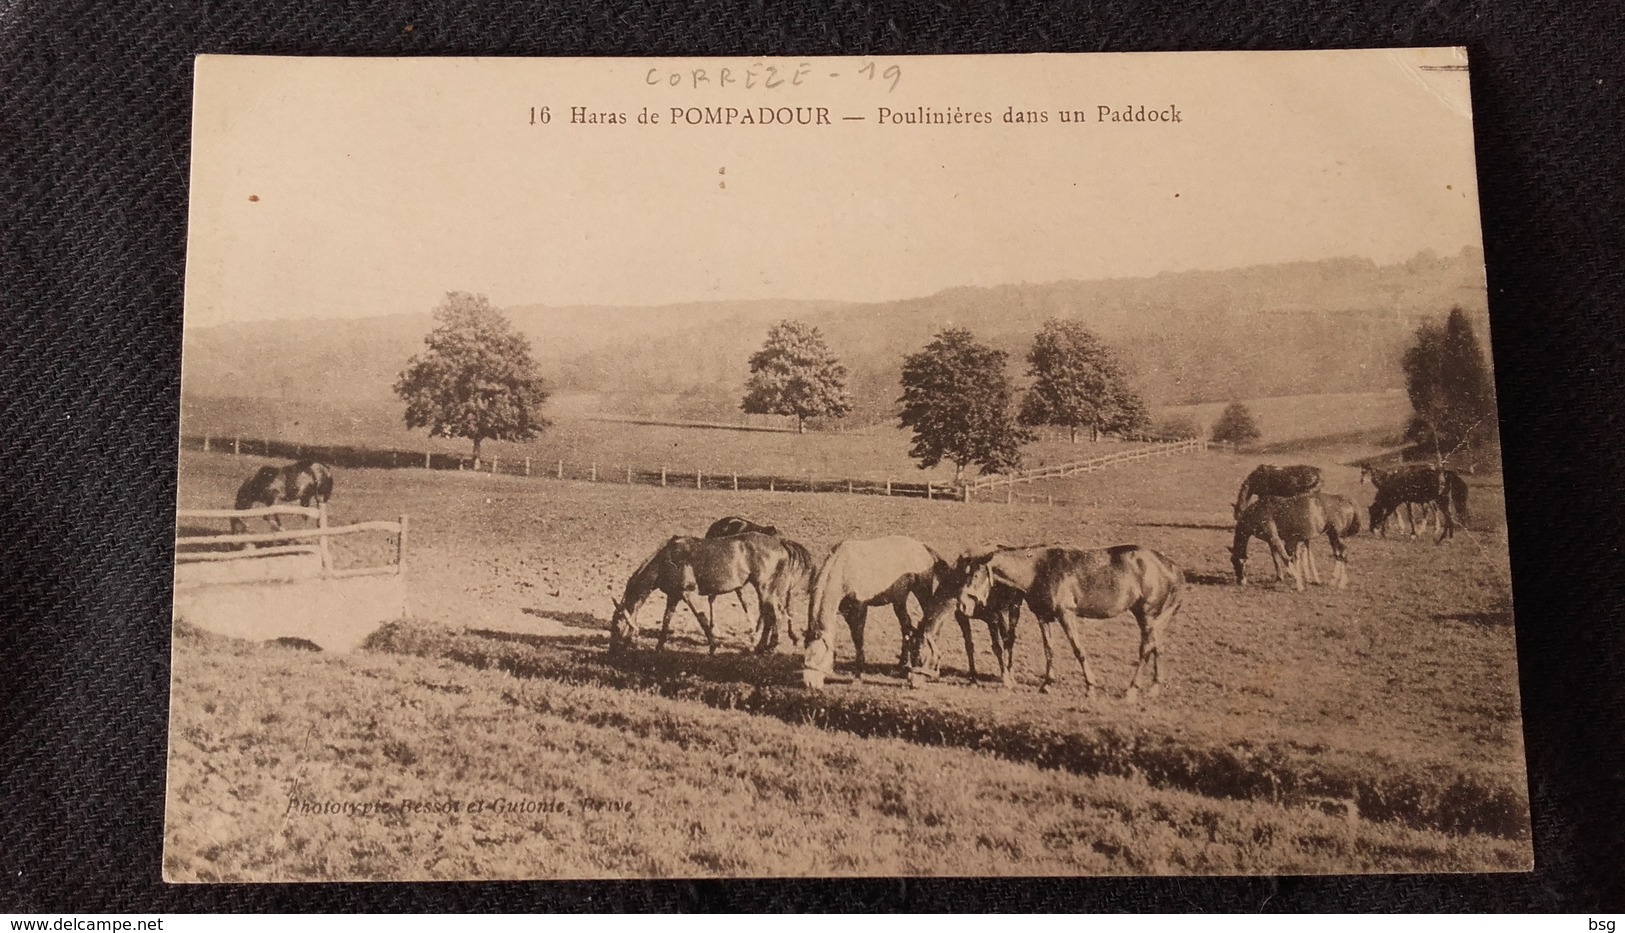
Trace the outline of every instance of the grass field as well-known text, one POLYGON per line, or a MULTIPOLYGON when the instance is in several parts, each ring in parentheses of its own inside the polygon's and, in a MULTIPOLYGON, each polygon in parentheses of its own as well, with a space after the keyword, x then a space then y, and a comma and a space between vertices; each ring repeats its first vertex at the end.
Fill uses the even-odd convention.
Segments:
MULTIPOLYGON (((1213 454, 1145 462, 1108 473, 1050 481, 1078 506, 1056 507, 777 493, 720 493, 413 470, 344 472, 331 507, 338 521, 412 515, 411 595, 417 622, 382 634, 368 653, 339 658, 191 635, 176 640, 167 875, 175 880, 931 873, 1291 872, 1518 869, 1530 859, 1501 495, 1494 476, 1474 476, 1471 530, 1445 545, 1361 536, 1351 541, 1351 589, 1236 587, 1229 580, 1228 500, 1252 459, 1213 454), (1119 698, 1131 671, 1138 637, 1129 618, 1089 624, 1083 637, 1109 696, 1084 701, 1075 663, 1058 657, 1061 684, 1048 696, 1034 689, 1042 660, 1032 622, 1021 626, 1016 691, 966 683, 958 634, 943 638, 949 671, 941 684, 915 691, 886 676, 813 694, 799 689, 796 655, 743 656, 745 620, 731 597, 716 604, 731 649, 709 659, 685 610, 665 657, 648 648, 613 662, 602 653, 611 601, 632 569, 669 534, 696 533, 730 512, 772 523, 821 552, 845 538, 905 532, 948 554, 993 543, 1149 544, 1182 564, 1191 585, 1165 651, 1170 682, 1155 702, 1131 707, 1119 698), (366 818, 289 812, 289 798, 346 802, 507 797, 567 813, 376 812, 366 818)), ((182 452, 180 506, 217 506, 258 460, 182 452)), ((1340 449, 1321 458, 1329 488, 1369 502, 1340 449)), ((870 624, 870 659, 896 657, 896 622, 877 609, 870 624)))
MULTIPOLYGON (((596 410, 584 400, 566 396, 550 405, 556 424, 530 444, 487 442, 484 455, 508 459, 531 457, 540 469, 562 458, 572 464, 597 463, 602 473, 611 474, 626 467, 720 474, 732 471, 821 479, 914 482, 952 480, 951 463, 922 471, 909 455, 910 432, 881 426, 858 434, 796 434, 784 431, 693 427, 595 419, 596 410)), ((466 440, 426 439, 421 431, 409 433, 401 424, 398 404, 286 405, 270 399, 188 398, 183 406, 182 430, 186 435, 208 434, 223 440, 269 438, 312 444, 341 445, 468 455, 472 447, 466 440)), ((1264 444, 1297 443, 1326 434, 1329 423, 1340 433, 1398 434, 1409 407, 1402 392, 1264 398, 1249 403, 1265 427, 1264 444)), ((1041 440, 1024 448, 1025 466, 1038 467, 1076 461, 1117 449, 1114 444, 1041 440)), ((1193 417, 1205 429, 1223 405, 1203 405, 1167 410, 1193 417)))

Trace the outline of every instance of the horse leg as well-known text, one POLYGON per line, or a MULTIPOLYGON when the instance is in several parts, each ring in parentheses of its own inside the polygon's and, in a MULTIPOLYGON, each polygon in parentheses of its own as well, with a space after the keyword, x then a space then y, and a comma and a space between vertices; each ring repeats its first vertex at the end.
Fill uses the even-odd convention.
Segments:
POLYGON ((1039 689, 1041 693, 1047 693, 1050 686, 1053 682, 1053 651, 1049 620, 1039 619, 1041 637, 1045 659, 1045 669, 1043 678, 1039 689))
POLYGON ((776 649, 778 642, 778 617, 782 610, 777 599, 764 599, 759 591, 758 610, 761 632, 756 648, 757 653, 766 654, 776 649))
POLYGON ((670 631, 671 620, 681 599, 680 595, 667 593, 668 602, 662 620, 660 633, 657 640, 657 651, 663 651, 670 631))
POLYGON ((1294 580, 1295 589, 1301 593, 1304 589, 1303 578, 1292 557, 1288 555, 1284 543, 1278 535, 1272 534, 1268 542, 1272 557, 1276 561, 1278 566, 1284 564, 1294 580))
MULTIPOLYGON (((697 618, 708 642, 708 654, 715 655, 718 644, 715 636, 714 625, 709 614, 701 611, 697 598, 697 591, 685 589, 683 597, 685 602, 697 618)), ((714 596, 707 599, 714 600, 714 596)))
MULTIPOLYGON (((898 665, 906 673, 908 667, 907 654, 907 647, 914 634, 914 627, 907 608, 907 593, 892 602, 893 608, 899 623, 902 647, 899 654, 898 665)), ((922 615, 925 602, 921 599, 922 615)))
MULTIPOLYGON (((971 682, 975 683, 978 679, 975 663, 975 654, 972 633, 972 621, 967 617, 956 613, 961 627, 965 644, 968 672, 971 682)), ((993 623, 989 621, 990 631, 993 623)), ((997 641, 996 634, 993 641, 997 641)))
POLYGON ((1148 700, 1161 690, 1160 645, 1162 634, 1180 607, 1183 598, 1175 591, 1167 596, 1154 616, 1147 618, 1144 607, 1134 612, 1141 629, 1140 659, 1126 696, 1131 701, 1138 698, 1138 688, 1142 671, 1149 662, 1151 669, 1151 682, 1144 692, 1148 700))
MULTIPOLYGON (((1148 658, 1154 658, 1156 653, 1156 644, 1152 626, 1152 621, 1148 616, 1143 605, 1138 605, 1131 609, 1141 633, 1141 641, 1139 659, 1124 698, 1129 702, 1135 702, 1139 699, 1141 677, 1146 667, 1148 658)), ((1153 685, 1156 685, 1155 668, 1153 665, 1153 685)))
POLYGON ((1347 560, 1346 545, 1341 536, 1334 528, 1328 527, 1326 532, 1334 560, 1334 566, 1332 576, 1332 584, 1339 589, 1346 589, 1348 584, 1347 577, 1347 560))
MULTIPOLYGON (((1057 616, 1058 620, 1070 644, 1074 655, 1081 667, 1085 683, 1084 695, 1087 700, 1092 694, 1097 683, 1085 653, 1079 641, 1069 615, 1075 614, 1062 609, 1057 616)), ((1080 623, 1083 616, 1078 616, 1080 623)))
POLYGON ((1015 687, 1014 666, 1014 648, 1017 626, 1020 610, 1019 605, 1002 615, 1000 631, 996 635, 996 642, 1003 642, 1003 656, 1000 663, 1002 685, 1006 688, 1015 687))
POLYGON ((1440 517, 1440 533, 1435 543, 1440 543, 1449 538, 1453 537, 1454 527, 1454 520, 1447 501, 1437 504, 1437 510, 1440 517))
POLYGON ((867 608, 861 604, 855 604, 846 609, 843 614, 847 622, 854 646, 856 658, 854 681, 861 683, 866 664, 864 648, 864 630, 866 622, 867 608))

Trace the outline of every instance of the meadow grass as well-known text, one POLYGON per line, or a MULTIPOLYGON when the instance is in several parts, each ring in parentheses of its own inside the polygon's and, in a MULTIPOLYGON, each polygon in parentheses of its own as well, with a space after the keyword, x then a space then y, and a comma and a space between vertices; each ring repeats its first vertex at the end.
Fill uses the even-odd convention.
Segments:
POLYGON ((387 655, 337 657, 219 638, 181 627, 177 633, 164 870, 171 882, 501 878, 1288 873, 1513 869, 1524 866, 1527 848, 1512 841, 1405 829, 1296 808, 1155 790, 1132 778, 1088 777, 1002 761, 984 753, 844 734, 632 691, 480 670, 445 660, 387 655))

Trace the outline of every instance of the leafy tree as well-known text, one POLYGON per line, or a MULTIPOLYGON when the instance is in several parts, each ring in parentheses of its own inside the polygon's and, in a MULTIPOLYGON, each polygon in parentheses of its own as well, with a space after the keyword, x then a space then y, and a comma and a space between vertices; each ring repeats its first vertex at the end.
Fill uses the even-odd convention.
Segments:
POLYGON ((533 359, 528 340, 514 330, 507 318, 482 295, 451 291, 433 314, 438 325, 425 337, 426 351, 411 358, 393 388, 406 405, 405 422, 409 430, 428 426, 430 436, 471 438, 475 465, 479 466, 482 442, 487 439, 510 441, 529 440, 551 423, 539 413, 548 396, 533 359))
POLYGON ((1197 424, 1189 416, 1175 415, 1167 417, 1156 423, 1152 430, 1153 435, 1161 439, 1172 440, 1187 440, 1194 439, 1200 436, 1200 430, 1197 424))
POLYGON ((1088 426, 1096 440, 1102 432, 1126 433, 1142 429, 1151 421, 1145 403, 1129 383, 1123 367, 1110 347, 1078 321, 1049 319, 1037 335, 1027 357, 1029 365, 1028 374, 1035 379, 1023 402, 1020 420, 1029 425, 1047 424, 1068 426, 1071 441, 1076 443, 1078 427, 1088 426))
POLYGON ((1212 427, 1210 436, 1213 442, 1228 443, 1243 446, 1253 443, 1261 437, 1261 431, 1252 413, 1243 403, 1236 401, 1230 403, 1223 411, 1212 427))
POLYGON ((1454 307, 1443 324, 1423 323, 1416 332, 1416 343, 1406 351, 1401 363, 1414 413, 1407 429, 1407 440, 1431 447, 1440 461, 1469 441, 1474 433, 1494 434, 1494 392, 1490 372, 1466 313, 1454 307))
POLYGON ((902 370, 901 424, 914 430, 910 453, 926 470, 946 459, 955 464, 955 483, 962 482, 966 466, 975 464, 985 472, 999 472, 1019 468, 1021 461, 1020 447, 1031 440, 1033 434, 1012 417, 1012 389, 1005 372, 1006 354, 977 342, 968 330, 950 328, 939 333, 924 349, 905 358, 902 370))
POLYGON ((746 382, 746 392, 740 407, 745 413, 791 415, 797 417, 797 433, 804 433, 806 418, 841 418, 851 410, 851 400, 846 390, 847 370, 828 349, 818 328, 800 321, 784 320, 771 328, 761 349, 750 357, 750 375, 746 382))

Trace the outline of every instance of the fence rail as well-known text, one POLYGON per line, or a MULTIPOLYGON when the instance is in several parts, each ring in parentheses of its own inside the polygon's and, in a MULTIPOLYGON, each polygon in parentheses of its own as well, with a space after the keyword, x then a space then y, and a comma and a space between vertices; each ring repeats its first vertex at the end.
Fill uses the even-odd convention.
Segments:
POLYGON ((281 505, 251 509, 177 509, 177 524, 189 520, 244 520, 249 518, 300 515, 316 520, 314 527, 266 532, 217 534, 177 532, 175 558, 177 564, 263 559, 281 556, 316 555, 319 559, 319 577, 330 578, 383 574, 404 575, 408 527, 408 517, 402 514, 396 521, 374 520, 339 526, 329 525, 326 507, 325 503, 315 508, 281 505), (329 544, 330 539, 365 532, 382 532, 396 537, 393 563, 368 567, 335 569, 329 544))
MULTIPOLYGON (((1012 473, 983 476, 964 483, 791 476, 693 468, 684 469, 507 456, 482 458, 477 467, 478 473, 593 482, 723 491, 807 492, 969 501, 980 491, 1032 483, 1036 480, 1088 472, 1155 457, 1204 450, 1206 446, 1201 440, 1153 442, 1074 462, 1012 473)), ((470 457, 428 450, 417 452, 338 445, 330 446, 244 438, 189 435, 181 437, 181 448, 273 457, 314 458, 338 467, 398 469, 411 468, 475 472, 476 464, 470 457)), ((287 506, 258 510, 194 510, 180 514, 200 518, 247 518, 266 513, 311 515, 316 510, 287 506)), ((243 543, 301 540, 297 537, 243 536, 243 543)), ((214 536, 214 542, 227 542, 231 536, 214 536)), ((1009 493, 1005 501, 1017 501, 1009 493)))
POLYGON ((971 492, 1021 483, 1026 484, 1039 480, 1093 472, 1121 464, 1146 460, 1156 457, 1187 453, 1200 452, 1206 449, 1205 443, 1197 438, 1183 441, 1156 443, 1057 465, 979 477, 966 484, 971 492))

